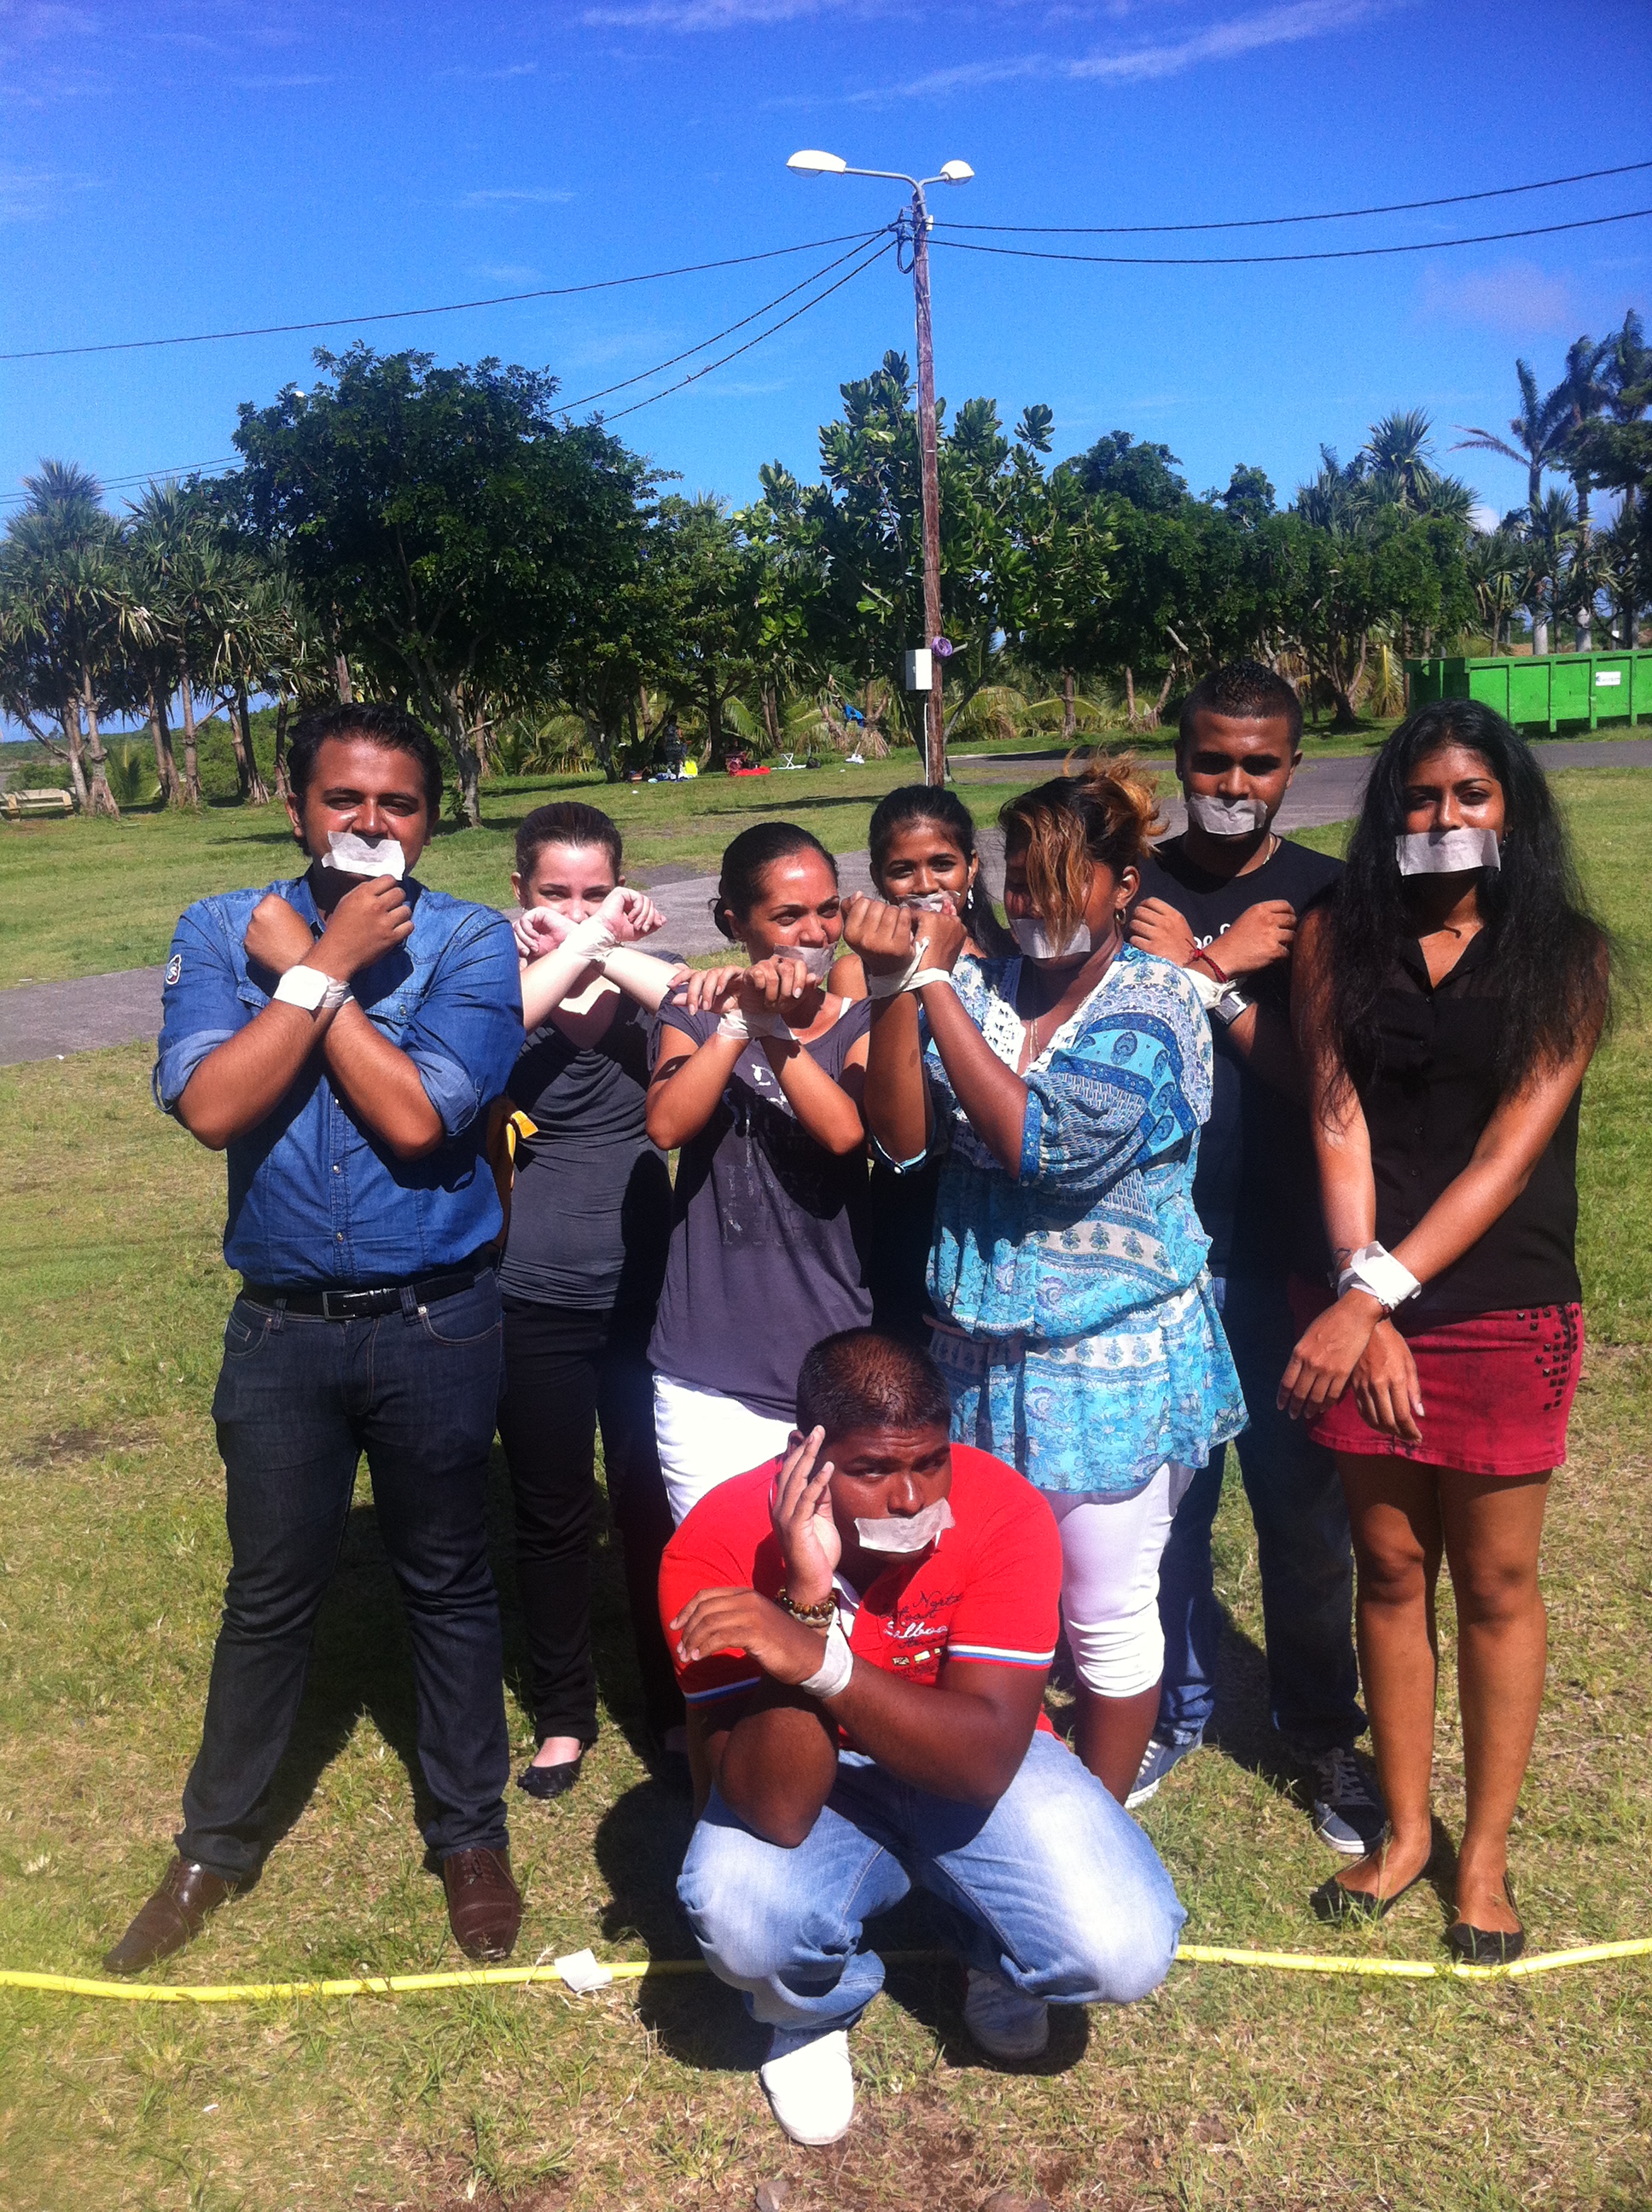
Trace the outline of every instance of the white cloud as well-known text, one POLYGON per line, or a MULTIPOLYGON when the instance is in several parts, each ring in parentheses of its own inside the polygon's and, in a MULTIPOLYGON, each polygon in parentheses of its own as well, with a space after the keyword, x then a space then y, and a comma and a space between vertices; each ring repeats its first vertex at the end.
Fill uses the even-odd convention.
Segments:
POLYGON ((317 74, 292 74, 277 76, 243 76, 230 80, 236 89, 254 92, 267 92, 307 88, 323 86, 333 82, 330 76, 317 74))
POLYGON ((559 204, 569 202, 575 197, 572 191, 543 187, 493 187, 476 189, 462 196, 457 204, 462 209, 477 209, 493 206, 559 204))
POLYGON ((506 283, 529 285, 542 281, 544 270, 525 264, 484 264, 474 268, 472 274, 481 280, 506 283))
POLYGON ((1177 38, 1096 50, 1079 56, 1063 56, 1041 51, 965 64, 931 72, 899 86, 848 94, 856 104, 876 104, 893 96, 932 96, 976 86, 1030 79, 1082 83, 1121 84, 1162 80, 1207 63, 1225 61, 1284 45, 1297 44, 1349 29, 1388 9, 1396 0, 1285 0, 1285 3, 1213 24, 1177 38))
POLYGON ((777 25, 853 8, 857 14, 872 12, 864 0, 615 0, 615 3, 587 6, 580 17, 586 26, 643 27, 688 33, 777 25))
POLYGON ((1534 261, 1521 260, 1478 270, 1446 270, 1432 266, 1424 271, 1420 297, 1423 313, 1433 317, 1473 324, 1515 335, 1570 329, 1578 318, 1570 285, 1566 277, 1552 274, 1534 261))
POLYGON ((95 179, 46 171, 27 170, 0 163, 0 222, 40 221, 56 212, 67 194, 96 189, 95 179))

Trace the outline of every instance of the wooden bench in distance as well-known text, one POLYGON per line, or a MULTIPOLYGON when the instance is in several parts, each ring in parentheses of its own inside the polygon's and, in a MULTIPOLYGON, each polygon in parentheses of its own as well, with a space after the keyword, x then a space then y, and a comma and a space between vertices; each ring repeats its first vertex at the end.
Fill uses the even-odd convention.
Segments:
POLYGON ((8 819, 15 820, 33 816, 62 816, 74 813, 73 794, 66 789, 9 791, 0 795, 0 805, 8 819))

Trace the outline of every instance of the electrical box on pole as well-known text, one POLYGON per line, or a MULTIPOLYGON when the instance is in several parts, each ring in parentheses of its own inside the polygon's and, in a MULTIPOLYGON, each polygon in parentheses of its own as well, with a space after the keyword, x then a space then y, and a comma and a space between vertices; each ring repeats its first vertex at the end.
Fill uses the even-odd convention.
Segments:
POLYGON ((911 693, 927 693, 932 690, 933 680, 932 671, 933 657, 930 648, 908 649, 905 655, 905 690, 911 693))

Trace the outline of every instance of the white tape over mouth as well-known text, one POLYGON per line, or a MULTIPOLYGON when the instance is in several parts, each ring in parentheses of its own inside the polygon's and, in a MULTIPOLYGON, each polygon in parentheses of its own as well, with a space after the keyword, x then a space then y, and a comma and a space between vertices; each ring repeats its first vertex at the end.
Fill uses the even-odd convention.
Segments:
POLYGON ((803 966, 812 981, 818 982, 826 981, 834 963, 836 948, 829 944, 821 945, 787 945, 776 946, 769 957, 795 962, 803 966))
POLYGON ((405 875, 406 861, 403 845, 392 836, 371 841, 353 831, 329 832, 329 852, 320 857, 319 866, 366 879, 386 875, 399 881, 405 875))
POLYGON ((1058 945, 1050 936, 1042 921, 1036 917, 1012 918, 1009 925, 1021 953, 1035 960, 1066 960, 1088 954, 1094 948, 1089 926, 1081 923, 1065 945, 1058 945))
POLYGON ((1249 795, 1231 798, 1220 794, 1188 793, 1186 803, 1189 818, 1206 834, 1218 838, 1235 838, 1254 834, 1266 827, 1267 811, 1262 802, 1249 795))
POLYGON ((1490 829, 1461 827, 1441 831, 1403 833, 1395 839, 1397 864, 1402 876, 1464 872, 1483 868, 1501 869, 1500 847, 1497 833, 1490 829))
POLYGON ((906 1555, 921 1551, 956 1523, 948 1499, 943 1498, 912 1516, 855 1519, 855 1528, 862 1547, 866 1550, 889 1554, 906 1555))

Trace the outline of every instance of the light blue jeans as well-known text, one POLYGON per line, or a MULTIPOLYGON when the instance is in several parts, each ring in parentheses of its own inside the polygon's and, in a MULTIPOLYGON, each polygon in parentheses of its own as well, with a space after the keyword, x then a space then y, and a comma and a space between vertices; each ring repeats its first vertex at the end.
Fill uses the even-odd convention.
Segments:
POLYGON ((840 1753, 836 1783, 808 1838, 793 1850, 770 1844, 745 1826, 714 1791, 691 1839, 677 1890, 712 1972, 743 1993, 752 2018, 776 2031, 772 2056, 853 2025, 884 1984, 883 1960, 859 1947, 865 1921, 899 1903, 915 1884, 948 1907, 960 1955, 1032 1996, 1063 2003, 1127 2002, 1151 1992, 1167 1975, 1185 1913, 1147 1836, 1056 1737, 1036 1732, 1015 1781, 989 1812, 906 1784, 859 1753, 840 1753))

